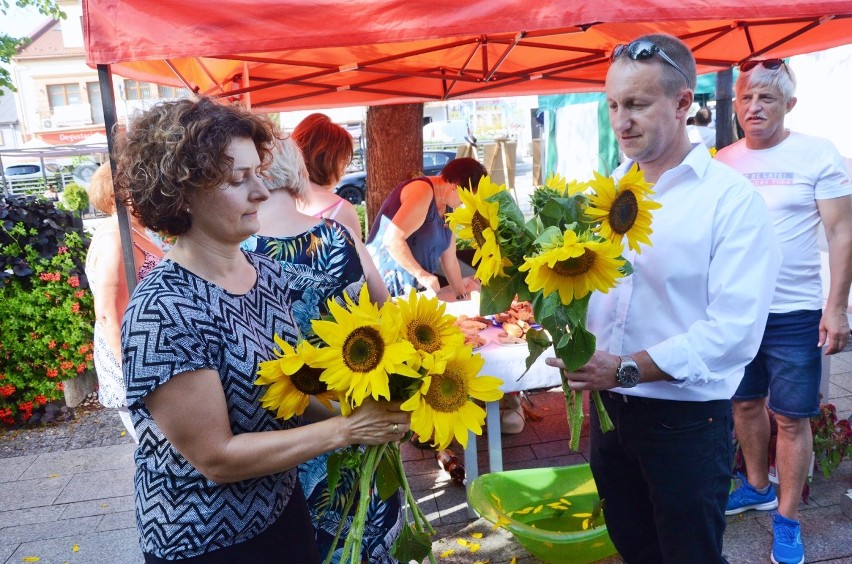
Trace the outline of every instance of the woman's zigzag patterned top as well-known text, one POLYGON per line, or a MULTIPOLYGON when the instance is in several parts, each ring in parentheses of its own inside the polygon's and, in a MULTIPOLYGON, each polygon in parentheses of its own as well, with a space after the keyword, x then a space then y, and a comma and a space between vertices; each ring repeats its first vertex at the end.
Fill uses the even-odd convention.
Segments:
POLYGON ((136 454, 136 513, 143 551, 168 559, 185 558, 248 540, 263 531, 280 516, 295 486, 296 470, 229 484, 215 484, 201 475, 163 436, 144 404, 144 397, 178 373, 211 368, 220 374, 233 434, 291 428, 302 422, 297 418, 282 422, 260 406, 259 399, 265 389, 254 384, 258 362, 272 358, 274 333, 293 344, 297 331, 289 306, 290 279, 275 261, 250 253, 243 253, 257 270, 257 284, 244 295, 231 294, 168 259, 162 261, 136 288, 125 315, 122 328, 123 366, 129 407, 140 441, 136 454))

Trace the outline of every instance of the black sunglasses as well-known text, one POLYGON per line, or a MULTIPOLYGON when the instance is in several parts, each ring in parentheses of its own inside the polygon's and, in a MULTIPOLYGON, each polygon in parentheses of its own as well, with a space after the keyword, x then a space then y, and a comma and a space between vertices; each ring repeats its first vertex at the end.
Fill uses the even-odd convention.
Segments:
POLYGON ((756 60, 746 61, 739 66, 740 72, 747 72, 759 65, 761 65, 765 68, 771 70, 775 70, 782 66, 786 69, 785 61, 779 58, 772 58, 774 59, 756 60))
POLYGON ((690 81, 686 72, 654 42, 647 40, 637 40, 627 44, 620 44, 615 47, 612 53, 610 60, 612 62, 626 52, 630 59, 643 61, 652 58, 656 53, 665 62, 670 65, 682 75, 689 87, 690 81))

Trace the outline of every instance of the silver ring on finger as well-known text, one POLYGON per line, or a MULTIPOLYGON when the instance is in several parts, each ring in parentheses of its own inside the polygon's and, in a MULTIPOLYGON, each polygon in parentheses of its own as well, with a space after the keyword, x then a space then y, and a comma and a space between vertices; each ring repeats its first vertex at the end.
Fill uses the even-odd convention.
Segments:
POLYGON ((394 434, 398 434, 398 431, 399 427, 397 423, 394 423, 392 427, 392 433, 394 434))

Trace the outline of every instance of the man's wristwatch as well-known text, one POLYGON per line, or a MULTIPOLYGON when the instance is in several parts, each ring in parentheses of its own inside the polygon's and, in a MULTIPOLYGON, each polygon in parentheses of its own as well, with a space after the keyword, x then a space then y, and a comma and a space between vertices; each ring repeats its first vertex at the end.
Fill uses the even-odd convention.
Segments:
POLYGON ((616 372, 616 378, 619 386, 623 388, 631 388, 637 385, 640 377, 641 373, 637 364, 632 358, 625 356, 621 357, 621 362, 616 372))

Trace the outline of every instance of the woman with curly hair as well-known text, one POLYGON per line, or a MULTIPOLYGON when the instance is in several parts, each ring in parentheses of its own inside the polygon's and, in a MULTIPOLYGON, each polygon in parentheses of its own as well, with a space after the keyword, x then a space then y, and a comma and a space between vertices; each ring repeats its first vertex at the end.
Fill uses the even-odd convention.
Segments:
POLYGON ((259 404, 264 389, 254 384, 258 362, 272 357, 274 334, 294 344, 298 332, 291 314, 289 297, 292 280, 275 260, 240 250, 240 243, 259 229, 258 208, 270 196, 261 179, 275 137, 268 119, 204 98, 160 103, 139 115, 133 122, 118 153, 118 183, 144 227, 178 236, 176 244, 134 291, 122 324, 123 365, 129 408, 140 442, 136 455, 135 497, 137 521, 146 563, 188 559, 194 562, 257 562, 308 563, 321 561, 314 537, 305 500, 297 479, 296 466, 325 452, 351 444, 379 444, 401 439, 409 427, 409 416, 393 405, 367 401, 349 417, 337 416, 304 426, 299 416, 282 422, 259 404))

